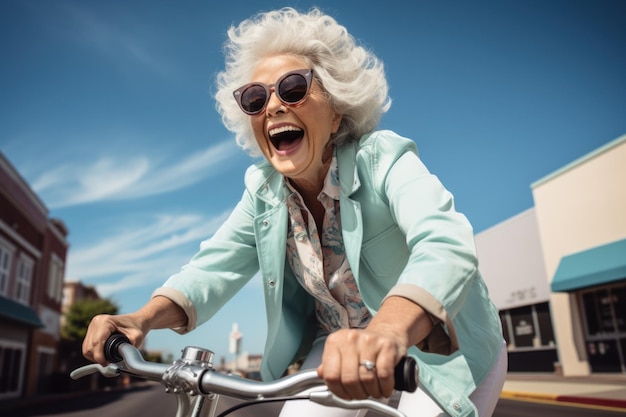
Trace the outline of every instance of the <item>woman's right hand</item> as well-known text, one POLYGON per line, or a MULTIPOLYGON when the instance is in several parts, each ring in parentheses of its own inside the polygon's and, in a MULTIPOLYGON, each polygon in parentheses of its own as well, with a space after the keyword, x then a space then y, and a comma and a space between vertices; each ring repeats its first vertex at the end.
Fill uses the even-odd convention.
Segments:
POLYGON ((135 347, 140 347, 148 332, 153 329, 174 328, 186 326, 188 319, 183 309, 168 298, 163 296, 152 297, 141 309, 133 313, 120 315, 97 315, 92 319, 83 342, 82 350, 84 357, 105 367, 108 363, 104 355, 104 345, 110 335, 117 332, 125 335, 135 347))
POLYGON ((108 362, 104 355, 104 345, 109 336, 114 333, 122 333, 129 339, 134 346, 140 346, 145 338, 147 331, 142 329, 140 321, 134 314, 114 315, 103 315, 96 315, 90 323, 85 337, 83 341, 82 352, 85 358, 101 365, 106 366, 108 362))

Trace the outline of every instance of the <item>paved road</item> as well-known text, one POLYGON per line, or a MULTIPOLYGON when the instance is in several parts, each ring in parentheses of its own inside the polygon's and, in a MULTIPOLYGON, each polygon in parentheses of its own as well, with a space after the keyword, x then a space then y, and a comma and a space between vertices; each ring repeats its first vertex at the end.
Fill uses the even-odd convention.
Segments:
MULTIPOLYGON (((175 396, 164 394, 162 386, 154 384, 137 387, 127 390, 85 394, 75 397, 35 404, 17 411, 12 411, 6 416, 17 417, 140 417, 145 416, 174 417, 176 409, 175 396)), ((562 417, 624 417, 624 411, 616 411, 565 405, 501 399, 493 417, 535 417, 539 416, 562 417)), ((246 408, 228 417, 270 417, 275 415, 280 408, 280 404, 266 404, 246 408)), ((218 408, 219 413, 227 407, 223 402, 218 408)), ((377 417, 377 414, 369 413, 367 417, 377 417)))
POLYGON ((108 417, 175 416, 176 410, 176 401, 174 397, 169 395, 164 395, 162 386, 158 384, 140 385, 126 390, 116 390, 93 393, 87 393, 80 395, 65 396, 35 404, 9 413, 10 417, 108 417))

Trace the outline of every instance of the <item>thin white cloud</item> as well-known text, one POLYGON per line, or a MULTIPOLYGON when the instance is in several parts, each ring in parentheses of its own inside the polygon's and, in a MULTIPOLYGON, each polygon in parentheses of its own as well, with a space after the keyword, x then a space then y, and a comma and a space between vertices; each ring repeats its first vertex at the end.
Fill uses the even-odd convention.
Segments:
POLYGON ((137 156, 133 157, 122 155, 114 157, 102 157, 93 161, 85 160, 68 163, 40 174, 32 183, 32 187, 43 199, 50 208, 55 209, 102 201, 135 199, 169 192, 186 187, 220 173, 220 170, 228 166, 224 163, 236 155, 238 150, 232 141, 225 141, 206 149, 201 150, 188 156, 182 160, 164 164, 145 156, 137 156))
POLYGON ((150 163, 147 158, 118 159, 108 158, 102 158, 92 163, 83 165, 67 164, 43 173, 32 184, 34 190, 46 198, 50 198, 50 207, 54 208, 65 207, 85 203, 119 198, 120 193, 137 183, 149 173, 150 163))
POLYGON ((196 152, 183 160, 179 163, 166 167, 161 167, 150 175, 145 178, 143 178, 139 187, 131 187, 120 195, 126 197, 152 195, 157 191, 166 192, 185 187, 199 181, 195 176, 202 175, 202 179, 215 174, 216 168, 220 166, 240 152, 233 140, 227 140, 204 150, 196 152))
MULTIPOLYGON (((144 272, 139 273, 126 276, 119 280, 95 285, 96 290, 101 297, 110 297, 115 294, 130 290, 134 288, 140 287, 154 281, 157 276, 148 274, 144 272)), ((162 281, 166 278, 161 276, 160 279, 162 281)))
POLYGON ((124 231, 104 238, 87 247, 73 249, 69 254, 67 276, 71 278, 94 284, 101 295, 106 296, 113 292, 162 281, 170 274, 176 272, 193 254, 193 250, 198 250, 200 241, 209 238, 226 219, 230 211, 228 211, 209 219, 195 215, 171 216, 160 216, 148 224, 131 231, 124 231))

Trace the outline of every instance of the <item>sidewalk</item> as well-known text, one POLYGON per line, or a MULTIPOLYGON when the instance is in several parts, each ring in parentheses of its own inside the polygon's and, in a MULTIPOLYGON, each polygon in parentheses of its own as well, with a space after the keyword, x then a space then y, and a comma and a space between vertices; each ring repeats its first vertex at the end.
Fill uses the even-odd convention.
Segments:
POLYGON ((626 411, 626 375, 596 375, 585 377, 566 377, 550 374, 532 374, 528 373, 520 374, 508 374, 502 393, 501 398, 556 401, 619 408, 626 411))

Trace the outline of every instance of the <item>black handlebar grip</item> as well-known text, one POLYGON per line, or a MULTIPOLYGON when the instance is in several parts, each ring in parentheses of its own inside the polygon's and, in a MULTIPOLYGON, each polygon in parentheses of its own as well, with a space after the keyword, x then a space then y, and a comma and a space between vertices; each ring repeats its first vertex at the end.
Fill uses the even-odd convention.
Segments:
POLYGON ((112 363, 116 363, 122 361, 123 359, 119 353, 118 349, 121 344, 126 343, 131 344, 130 340, 122 333, 114 333, 109 336, 105 343, 104 350, 105 357, 108 361, 112 363))
POLYGON ((406 356, 401 359, 394 369, 395 387, 396 390, 411 392, 415 392, 418 385, 418 368, 416 360, 410 356, 406 356))

